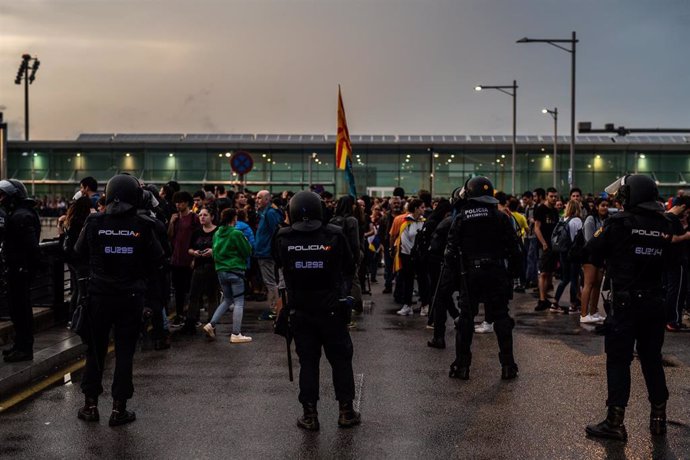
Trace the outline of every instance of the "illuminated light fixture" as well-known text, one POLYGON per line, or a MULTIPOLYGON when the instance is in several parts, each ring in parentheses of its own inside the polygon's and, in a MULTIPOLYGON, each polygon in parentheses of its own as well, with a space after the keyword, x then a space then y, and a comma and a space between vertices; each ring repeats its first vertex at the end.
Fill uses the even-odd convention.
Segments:
POLYGON ((265 153, 261 155, 263 156, 261 157, 266 158, 267 155, 265 153))
POLYGON ((501 156, 502 159, 505 159, 506 157, 505 153, 504 155, 503 153, 501 156))
POLYGON ((450 159, 448 159, 447 162, 450 163, 453 161, 450 159))
POLYGON ((232 157, 230 156, 232 155, 231 152, 226 152, 225 155, 226 158, 232 157))
POLYGON ((434 158, 439 158, 439 154, 438 153, 434 153, 434 158))
POLYGON ((595 158, 597 159, 601 159, 601 155, 597 154, 595 158))
POLYGON ((640 154, 639 157, 641 159, 646 159, 646 155, 644 154, 640 154))
POLYGON ((586 166, 590 169, 593 167, 591 166, 593 165, 589 164, 586 166))
POLYGON ((28 152, 22 152, 22 154, 20 154, 24 157, 28 156, 28 152))
POLYGON ((408 154, 407 153, 406 158, 410 158, 411 156, 412 155, 408 154))
POLYGON ((356 154, 356 158, 360 158, 360 155, 358 154, 356 154))
POLYGON ((81 157, 81 153, 76 153, 76 155, 77 157, 81 157))
POLYGON ((480 91, 482 90, 482 86, 475 86, 475 91, 480 91))
POLYGON ((410 159, 408 158, 404 161, 407 163, 411 162, 410 161, 410 159))
POLYGON ((130 157, 131 155, 128 151, 125 155, 126 157, 130 157))
POLYGON ((218 157, 222 158, 223 155, 219 153, 218 156, 218 157))
POLYGON ((450 155, 451 158, 455 158, 455 155, 453 154, 450 155))
POLYGON ((36 157, 39 155, 37 153, 33 153, 33 156, 36 157))
POLYGON ((496 159, 496 163, 500 163, 500 159, 496 159))
POLYGON ((549 159, 550 157, 551 156, 547 154, 546 156, 545 154, 545 159, 549 159))
POLYGON ((174 154, 173 153, 169 153, 169 157, 174 157, 174 154))
POLYGON ((550 111, 549 110, 545 108, 540 111, 544 114, 546 114, 550 111))
POLYGON ((268 161, 266 162, 269 162, 270 164, 271 160, 270 158, 265 159, 268 161))
POLYGON ((544 152, 545 150, 545 148, 541 148, 541 151, 544 152))

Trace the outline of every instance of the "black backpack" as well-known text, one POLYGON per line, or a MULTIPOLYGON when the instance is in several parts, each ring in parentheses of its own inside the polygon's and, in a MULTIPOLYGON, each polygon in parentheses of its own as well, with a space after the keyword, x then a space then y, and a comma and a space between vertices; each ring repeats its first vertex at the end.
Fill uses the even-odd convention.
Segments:
POLYGON ((437 223, 433 221, 427 221, 420 230, 416 233, 414 244, 410 253, 413 260, 420 262, 425 261, 427 257, 433 233, 437 225, 437 223))
POLYGON ((581 228, 577 232, 570 248, 568 252, 568 260, 574 263, 584 263, 585 255, 585 241, 584 237, 583 228, 581 228))
POLYGON ((572 218, 560 220, 556 225, 551 236, 551 247, 554 252, 559 253, 568 253, 573 243, 570 236, 569 222, 572 218))

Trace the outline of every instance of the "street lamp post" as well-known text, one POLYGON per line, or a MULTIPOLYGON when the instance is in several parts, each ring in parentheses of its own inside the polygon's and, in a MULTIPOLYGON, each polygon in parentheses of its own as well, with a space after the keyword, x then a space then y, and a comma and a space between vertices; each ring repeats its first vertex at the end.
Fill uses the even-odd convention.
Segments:
POLYGON ((433 198, 434 195, 435 177, 434 168, 435 170, 435 160, 434 162, 435 155, 433 147, 431 147, 426 150, 429 152, 430 156, 430 165, 431 169, 430 176, 430 192, 433 198))
POLYGON ((504 93, 512 97, 513 98, 512 145, 511 168, 511 192, 514 196, 516 192, 516 184, 515 180, 516 168, 516 118, 517 114, 516 109, 516 95, 518 87, 514 79, 512 85, 495 86, 479 85, 475 87, 476 92, 485 89, 495 89, 504 93))
POLYGON ((516 41, 519 43, 547 43, 567 52, 571 53, 571 124, 570 147, 570 164, 568 177, 570 188, 575 187, 574 167, 575 145, 575 104, 576 100, 575 96, 576 80, 576 45, 579 41, 576 37, 576 32, 573 30, 571 39, 532 39, 526 37, 516 41), (557 43, 569 43, 572 47, 569 49, 560 45, 557 43))
POLYGON ((317 156, 317 152, 312 152, 312 153, 309 158, 308 163, 308 172, 309 190, 311 190, 313 185, 312 178, 312 165, 314 161, 316 161, 317 156))
POLYGON ((29 142, 29 85, 34 82, 36 73, 40 65, 40 62, 37 57, 32 57, 28 54, 24 54, 15 79, 15 84, 20 85, 23 79, 24 82, 25 96, 25 140, 29 142), (30 68, 30 64, 33 60, 33 63, 30 68))
POLYGON ((557 184, 557 147, 558 115, 558 111, 557 107, 552 110, 545 108, 541 112, 545 114, 550 114, 554 120, 554 130, 553 153, 553 187, 558 189, 557 184))

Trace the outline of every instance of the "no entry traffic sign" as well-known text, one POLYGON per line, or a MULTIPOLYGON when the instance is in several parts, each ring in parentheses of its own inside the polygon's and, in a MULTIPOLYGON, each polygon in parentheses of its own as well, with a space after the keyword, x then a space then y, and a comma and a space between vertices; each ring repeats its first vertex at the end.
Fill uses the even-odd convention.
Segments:
POLYGON ((253 159, 249 153, 245 151, 237 151, 231 156, 230 163, 232 171, 241 176, 249 173, 252 169, 254 164, 253 159))

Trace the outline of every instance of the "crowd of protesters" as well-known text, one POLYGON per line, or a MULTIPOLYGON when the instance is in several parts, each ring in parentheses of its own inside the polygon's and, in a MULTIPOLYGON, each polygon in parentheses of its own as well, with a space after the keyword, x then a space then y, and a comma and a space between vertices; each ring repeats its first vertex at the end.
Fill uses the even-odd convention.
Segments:
MULTIPOLYGON (((216 325, 228 310, 232 311, 231 343, 246 343, 253 339, 241 332, 245 299, 265 304, 261 319, 272 320, 281 303, 282 277, 273 260, 272 242, 277 229, 287 223, 287 203, 294 193, 287 191, 274 195, 269 191, 230 190, 221 185, 207 185, 198 190, 186 191, 172 181, 160 186, 145 186, 151 200, 149 211, 161 224, 161 236, 168 249, 168 271, 158 282, 166 285, 157 348, 168 348, 170 331, 188 334, 204 333, 211 339, 216 339, 216 325)), ((355 274, 345 281, 342 294, 354 297, 354 312, 363 312, 364 297, 373 293, 372 286, 382 285, 382 294, 391 294, 401 316, 427 315, 427 327, 435 329, 434 337, 444 334, 446 315, 457 317, 453 302, 441 302, 449 311, 434 309, 434 297, 441 270, 447 232, 459 203, 456 196, 436 199, 425 189, 410 197, 398 186, 390 197, 344 196, 337 199, 327 191, 320 190, 326 222, 342 228, 356 264, 355 274)), ((599 307, 605 291, 605 270, 593 266, 583 248, 612 214, 620 211, 620 203, 603 193, 586 195, 575 187, 565 197, 552 187, 531 189, 516 197, 497 191, 498 209, 509 216, 522 245, 524 268, 514 282, 514 292, 532 294, 536 299, 535 312, 578 314, 581 325, 596 325, 603 322, 606 313, 599 307)), ((81 181, 79 190, 72 200, 45 199, 38 205, 43 215, 59 215, 58 229, 73 283, 72 309, 79 303, 83 290, 77 280, 85 280, 89 268, 73 254, 73 246, 89 213, 103 212, 104 202, 95 179, 88 177, 81 181)), ((688 261, 690 257, 690 232, 688 226, 690 197, 681 191, 666 202, 667 216, 674 224, 674 258, 666 276, 668 321, 667 331, 684 331, 683 316, 688 296, 688 261)), ((494 331, 492 324, 484 322, 475 326, 478 333, 494 331)))

